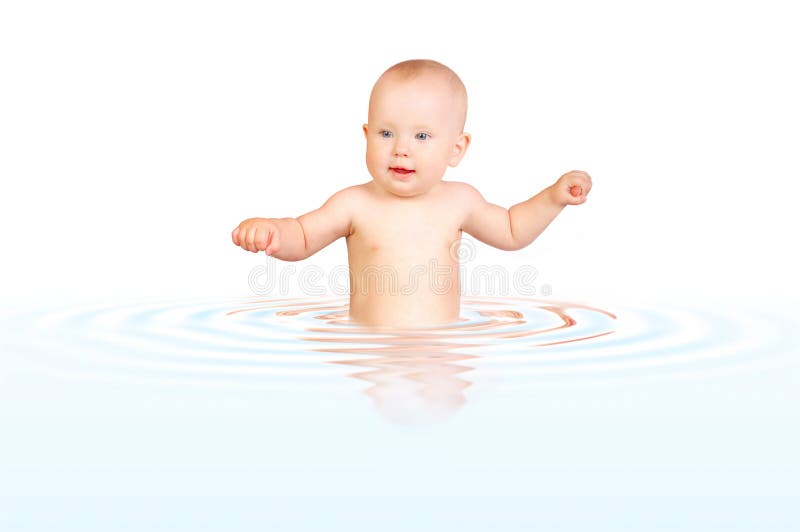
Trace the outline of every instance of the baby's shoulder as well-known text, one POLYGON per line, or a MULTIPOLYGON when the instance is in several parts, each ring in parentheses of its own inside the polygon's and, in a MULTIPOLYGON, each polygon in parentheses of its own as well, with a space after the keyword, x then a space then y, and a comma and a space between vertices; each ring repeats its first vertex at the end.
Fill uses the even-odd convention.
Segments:
POLYGON ((478 190, 473 186, 467 183, 455 181, 442 181, 445 195, 455 201, 465 206, 469 206, 476 201, 482 200, 482 196, 478 190))
POLYGON ((360 185, 354 185, 340 190, 335 193, 328 199, 328 203, 335 204, 341 206, 354 207, 361 203, 366 202, 369 196, 365 188, 365 184, 360 185))

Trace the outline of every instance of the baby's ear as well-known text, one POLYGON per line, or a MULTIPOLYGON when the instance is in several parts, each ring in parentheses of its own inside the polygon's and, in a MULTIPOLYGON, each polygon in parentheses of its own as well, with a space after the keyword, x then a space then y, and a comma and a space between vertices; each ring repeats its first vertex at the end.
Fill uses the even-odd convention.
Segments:
POLYGON ((453 167, 457 166, 466 153, 471 141, 471 135, 467 133, 462 133, 458 138, 453 148, 452 155, 448 163, 449 166, 453 167))
POLYGON ((366 123, 362 125, 363 133, 364 131, 365 139, 368 135, 368 123, 367 125, 366 123))

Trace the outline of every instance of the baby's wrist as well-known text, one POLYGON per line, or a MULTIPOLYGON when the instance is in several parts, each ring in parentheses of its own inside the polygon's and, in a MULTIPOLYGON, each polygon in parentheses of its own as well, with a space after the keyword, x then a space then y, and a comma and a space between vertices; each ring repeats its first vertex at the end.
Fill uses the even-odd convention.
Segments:
POLYGON ((546 195, 550 203, 554 206, 562 208, 566 206, 567 202, 562 200, 562 196, 559 193, 558 183, 555 183, 546 189, 547 194, 546 195))

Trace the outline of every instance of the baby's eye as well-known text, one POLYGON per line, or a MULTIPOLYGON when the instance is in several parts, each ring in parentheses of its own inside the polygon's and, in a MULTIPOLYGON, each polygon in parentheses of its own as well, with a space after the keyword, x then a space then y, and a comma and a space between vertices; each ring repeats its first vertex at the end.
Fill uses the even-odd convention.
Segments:
POLYGON ((379 135, 383 138, 391 138, 393 133, 387 130, 381 130, 379 133, 379 135))
POLYGON ((430 135, 428 133, 424 132, 420 132, 415 135, 415 138, 418 140, 426 140, 428 139, 430 135))

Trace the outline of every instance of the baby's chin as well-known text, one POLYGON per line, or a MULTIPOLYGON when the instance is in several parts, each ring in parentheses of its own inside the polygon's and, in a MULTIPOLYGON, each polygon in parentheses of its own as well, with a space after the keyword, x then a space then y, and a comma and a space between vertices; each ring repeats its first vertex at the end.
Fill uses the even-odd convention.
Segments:
POLYGON ((402 182, 393 180, 388 183, 378 179, 373 178, 373 182, 379 187, 385 191, 397 197, 408 198, 424 195, 441 183, 441 179, 428 186, 423 186, 419 183, 414 181, 413 179, 407 182, 402 182))

